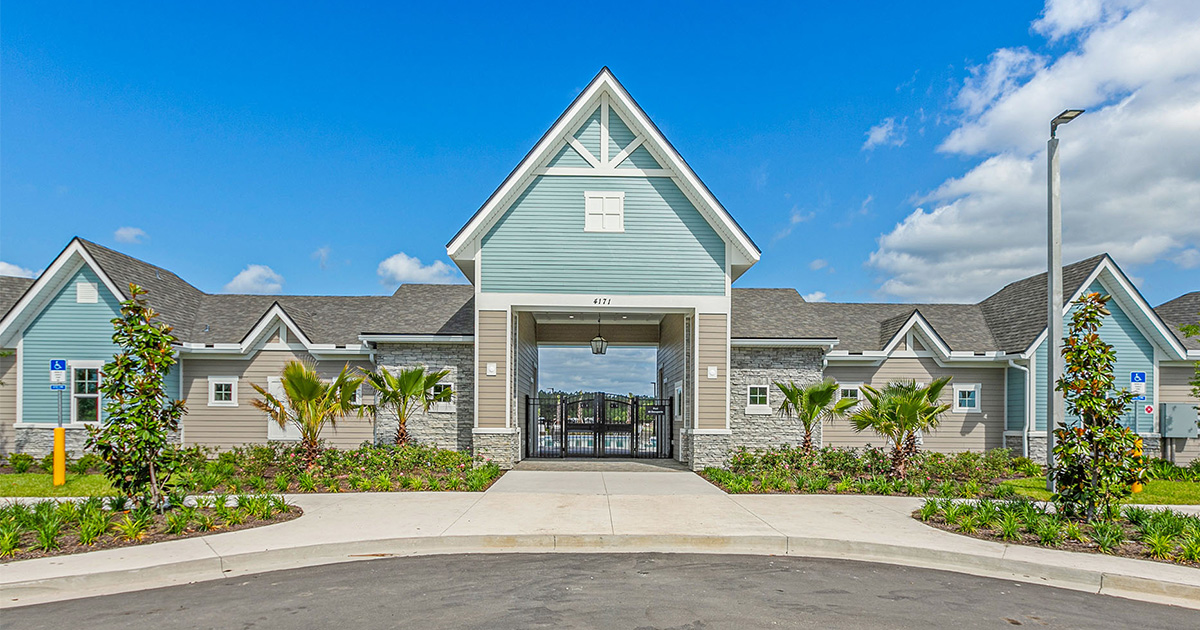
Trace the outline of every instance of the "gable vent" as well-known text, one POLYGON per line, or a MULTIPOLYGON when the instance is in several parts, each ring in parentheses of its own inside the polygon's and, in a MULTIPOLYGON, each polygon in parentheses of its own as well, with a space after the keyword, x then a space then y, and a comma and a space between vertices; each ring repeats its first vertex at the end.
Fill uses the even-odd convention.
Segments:
POLYGON ((97 284, 88 282, 77 282, 75 286, 76 288, 76 303, 98 303, 98 288, 97 284))

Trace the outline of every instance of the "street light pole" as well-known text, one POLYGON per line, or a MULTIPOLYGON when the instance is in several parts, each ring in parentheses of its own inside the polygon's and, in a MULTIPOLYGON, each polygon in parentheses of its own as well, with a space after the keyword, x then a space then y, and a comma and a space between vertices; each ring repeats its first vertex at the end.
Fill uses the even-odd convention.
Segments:
POLYGON ((1059 142, 1056 136, 1057 126, 1067 123, 1082 114, 1084 110, 1069 110, 1064 111, 1051 121, 1051 131, 1047 146, 1048 162, 1048 272, 1047 379, 1046 448, 1047 477, 1046 482, 1048 491, 1055 492, 1054 478, 1051 472, 1055 464, 1054 451, 1055 441, 1054 430, 1065 421, 1064 394, 1055 387, 1064 370, 1062 351, 1064 298, 1062 272, 1062 226, 1058 148, 1059 142))

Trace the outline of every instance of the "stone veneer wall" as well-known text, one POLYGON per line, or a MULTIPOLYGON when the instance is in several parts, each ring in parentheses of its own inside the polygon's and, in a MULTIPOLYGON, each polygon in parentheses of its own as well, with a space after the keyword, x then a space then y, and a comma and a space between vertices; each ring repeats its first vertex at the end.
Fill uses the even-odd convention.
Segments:
MULTIPOLYGON (((733 347, 731 354, 730 373, 730 423, 732 447, 745 447, 751 449, 776 447, 785 444, 798 445, 802 443, 804 433, 800 423, 793 419, 782 417, 779 413, 782 397, 774 382, 792 382, 803 385, 819 382, 823 377, 821 350, 809 348, 733 347), (748 414, 748 386, 767 385, 770 414, 748 414)), ((813 435, 814 444, 821 445, 820 427, 813 435)))
MULTIPOLYGON (((1046 460, 1046 439, 1044 434, 1030 435, 1028 439, 1029 453, 1028 457, 1036 463, 1044 464, 1046 460)), ((1163 457, 1163 450, 1162 437, 1155 435, 1143 435, 1143 452, 1147 457, 1158 458, 1163 457)), ((1009 449, 1014 456, 1020 456, 1022 452, 1022 444, 1021 435, 1005 435, 1005 447, 1009 449)))
MULTIPOLYGON (((14 452, 30 454, 36 457, 43 457, 52 453, 54 444, 54 424, 43 427, 19 427, 15 429, 14 452)), ((65 450, 69 458, 78 458, 86 451, 85 446, 88 435, 87 428, 78 425, 65 428, 65 450)), ((181 433, 177 431, 169 435, 169 441, 174 444, 180 444, 181 433)))
POLYGON ((520 458, 520 437, 518 433, 474 433, 473 455, 493 461, 502 469, 511 469, 520 458))
MULTIPOLYGON (((453 390, 454 411, 418 410, 408 422, 407 428, 411 438, 420 443, 471 453, 474 405, 474 350, 471 344, 446 344, 378 343, 376 349, 376 365, 394 372, 402 368, 422 365, 433 371, 446 369, 450 372, 442 382, 450 384, 453 390)), ((376 443, 390 443, 394 438, 398 422, 394 410, 380 410, 376 418, 374 437, 376 443)))
POLYGON ((722 467, 728 462, 728 456, 734 445, 731 435, 726 433, 692 433, 684 431, 684 438, 686 461, 692 470, 698 471, 708 467, 722 467))

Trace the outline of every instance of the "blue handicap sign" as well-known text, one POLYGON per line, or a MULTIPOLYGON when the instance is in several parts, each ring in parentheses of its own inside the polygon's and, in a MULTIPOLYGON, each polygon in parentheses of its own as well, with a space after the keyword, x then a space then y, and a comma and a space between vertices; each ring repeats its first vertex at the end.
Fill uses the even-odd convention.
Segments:
POLYGON ((50 361, 50 371, 64 371, 67 369, 65 360, 55 359, 50 361))
POLYGON ((1146 372, 1130 372, 1130 383, 1146 383, 1146 372))
POLYGON ((1133 398, 1133 401, 1144 401, 1146 400, 1146 396, 1142 395, 1140 395, 1133 398))
POLYGON ((66 385, 64 384, 51 384, 49 388, 53 391, 61 391, 66 389, 66 385))

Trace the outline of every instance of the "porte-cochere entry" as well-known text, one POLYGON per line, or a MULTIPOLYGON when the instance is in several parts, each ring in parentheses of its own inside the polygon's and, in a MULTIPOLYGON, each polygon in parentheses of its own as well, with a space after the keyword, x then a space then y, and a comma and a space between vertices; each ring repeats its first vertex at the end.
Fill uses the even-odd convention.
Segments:
POLYGON ((649 458, 668 458, 672 457, 671 438, 672 398, 635 397, 599 392, 526 398, 528 426, 527 456, 537 458, 592 457, 649 458))

